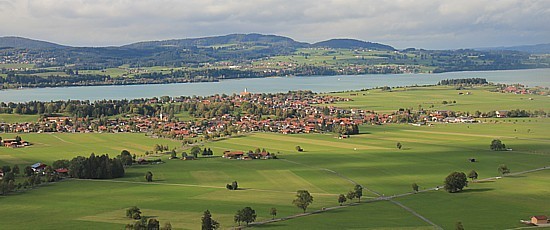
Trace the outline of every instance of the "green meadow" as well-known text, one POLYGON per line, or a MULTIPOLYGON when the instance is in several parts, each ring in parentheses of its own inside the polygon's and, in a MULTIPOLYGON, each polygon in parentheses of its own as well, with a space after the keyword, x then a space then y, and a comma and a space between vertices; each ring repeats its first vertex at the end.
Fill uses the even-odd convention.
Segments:
POLYGON ((392 112, 402 108, 410 108, 416 110, 420 107, 425 109, 434 110, 447 110, 468 112, 473 113, 477 110, 483 112, 487 112, 497 110, 506 110, 521 109, 533 111, 543 109, 541 110, 550 111, 550 97, 538 95, 526 95, 506 93, 490 92, 489 90, 494 89, 494 86, 474 87, 468 88, 461 90, 455 90, 456 87, 446 86, 426 86, 424 87, 408 87, 394 88, 390 91, 384 91, 380 89, 372 89, 364 91, 344 92, 331 94, 331 95, 343 97, 352 99, 352 101, 338 103, 336 106, 344 108, 353 108, 369 110, 373 110, 377 112, 392 112), (443 104, 444 101, 457 103, 451 103, 443 104))
MULTIPOLYGON (((439 186, 450 172, 476 170, 481 178, 498 176, 497 166, 506 163, 513 173, 550 165, 550 123, 548 119, 520 119, 516 122, 469 124, 441 124, 418 127, 406 125, 361 126, 361 134, 341 140, 330 134, 287 135, 268 133, 256 133, 207 143, 201 147, 212 148, 216 157, 226 150, 249 150, 264 148, 273 153, 278 153, 279 159, 242 161, 213 157, 191 161, 169 160, 167 155, 160 156, 165 163, 156 165, 136 165, 126 169, 126 177, 112 180, 79 180, 71 179, 0 197, 0 203, 7 212, 0 216, 3 226, 21 229, 91 229, 120 229, 133 221, 125 217, 125 209, 135 205, 142 209, 144 216, 158 219, 162 225, 168 221, 177 229, 198 229, 203 210, 209 209, 224 229, 235 227, 233 216, 238 209, 249 206, 257 211, 257 221, 270 220, 269 209, 275 207, 278 211, 277 217, 288 217, 302 212, 291 203, 297 190, 306 188, 315 198, 308 211, 337 206, 337 195, 352 190, 354 181, 373 191, 386 196, 411 192, 411 183, 416 183, 423 189, 439 186), (500 138, 512 151, 493 152, 488 149, 493 138, 500 138), (238 180, 240 190, 230 192, 224 185, 238 180), (144 174, 150 170, 155 177, 152 183, 145 182, 144 174), (299 144, 305 151, 300 153, 294 149, 299 144), (398 141, 404 146, 401 150, 395 148, 398 141), (476 158, 476 163, 469 162, 468 158, 476 158)), ((545 170, 481 183, 471 183, 462 193, 452 194, 439 190, 410 195, 394 199, 445 229, 452 229, 457 221, 461 221, 467 229, 500 229, 522 227, 518 220, 535 215, 548 215, 549 171, 545 170)), ((27 165, 37 162, 49 164, 58 159, 69 159, 75 156, 106 153, 113 157, 125 149, 139 156, 153 149, 154 144, 163 144, 182 152, 181 143, 172 140, 151 138, 141 134, 18 134, 32 143, 30 147, 14 149, 0 147, 0 165, 27 165)), ((434 229, 431 225, 390 201, 365 202, 379 196, 365 189, 361 204, 255 227, 270 229, 324 229, 347 228, 380 229, 434 229)), ((4 138, 11 138, 14 134, 0 134, 4 138)))

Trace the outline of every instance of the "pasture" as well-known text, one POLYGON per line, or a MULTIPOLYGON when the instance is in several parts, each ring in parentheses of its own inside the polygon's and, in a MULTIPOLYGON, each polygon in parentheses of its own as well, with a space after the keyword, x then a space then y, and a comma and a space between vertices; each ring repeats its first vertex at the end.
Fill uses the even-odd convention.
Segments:
POLYGON ((548 112, 550 109, 550 97, 538 95, 526 95, 506 93, 490 92, 495 87, 489 86, 468 88, 463 90, 455 90, 456 87, 448 86, 426 86, 424 87, 411 87, 393 88, 392 91, 384 91, 380 89, 372 89, 365 91, 361 91, 334 93, 329 95, 339 96, 352 99, 352 101, 338 103, 337 107, 371 110, 378 112, 392 112, 402 108, 407 108, 418 110, 419 107, 430 110, 447 110, 467 112, 473 113, 477 110, 484 112, 499 110, 510 110, 521 109, 534 111, 535 110, 544 110, 548 112), (456 103, 443 104, 443 101, 451 102, 455 101, 456 103))
MULTIPOLYGON (((361 126, 361 134, 341 140, 330 134, 289 135, 261 133, 210 142, 201 147, 211 148, 218 157, 225 150, 249 150, 263 148, 278 155, 280 159, 243 161, 218 158, 203 158, 193 161, 169 160, 167 156, 160 156, 166 163, 157 165, 138 165, 127 168, 125 177, 113 180, 68 180, 0 198, 2 205, 7 212, 0 217, 3 225, 23 229, 49 229, 86 228, 119 229, 133 221, 125 217, 125 209, 135 205, 142 209, 143 215, 159 219, 162 226, 167 220, 177 229, 199 229, 202 212, 208 208, 224 229, 234 227, 233 216, 238 209, 249 206, 256 210, 259 221, 270 219, 269 209, 275 207, 278 211, 278 218, 302 213, 291 202, 297 189, 305 189, 312 193, 314 201, 307 211, 337 206, 337 195, 352 190, 354 181, 373 191, 386 196, 410 192, 412 182, 417 183, 421 189, 432 188, 442 184, 445 177, 452 171, 468 172, 474 168, 482 178, 498 176, 497 166, 506 163, 513 173, 550 165, 550 138, 547 133, 550 128, 549 119, 533 119, 524 122, 468 124, 442 124, 418 127, 406 125, 361 126), (489 144, 493 138, 500 138, 512 151, 493 152, 489 150, 489 144), (229 191, 224 186, 234 180, 238 181, 241 190, 229 191), (151 170, 155 178, 152 183, 145 182, 144 173, 151 170), (301 146, 305 152, 296 152, 295 145, 301 146), (404 146, 400 151, 395 146, 398 141, 404 146), (476 158, 477 162, 469 162, 468 158, 476 158)), ((456 221, 462 221, 466 229, 508 228, 521 227, 519 220, 528 218, 532 215, 548 214, 549 201, 547 197, 549 170, 503 178, 493 182, 473 183, 462 193, 450 194, 440 190, 411 195, 395 199, 445 229, 453 228, 456 221)), ((30 147, 16 149, 0 148, 0 165, 30 164, 40 161, 48 164, 58 159, 69 159, 74 156, 107 153, 113 157, 125 149, 138 155, 153 148, 154 144, 162 144, 178 149, 178 154, 183 151, 179 142, 165 139, 155 139, 139 134, 20 134, 22 138, 34 144, 30 147)), ((256 228, 292 229, 349 228, 396 229, 432 229, 431 225, 389 201, 378 201, 260 226, 256 228)), ((364 190, 362 201, 377 198, 377 194, 364 190)), ((2 138, 10 138, 12 134, 2 134, 2 138)))

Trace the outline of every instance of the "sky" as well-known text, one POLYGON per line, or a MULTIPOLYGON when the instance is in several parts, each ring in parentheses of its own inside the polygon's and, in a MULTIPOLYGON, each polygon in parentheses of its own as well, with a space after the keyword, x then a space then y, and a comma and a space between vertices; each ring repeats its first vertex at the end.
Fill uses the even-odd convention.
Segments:
POLYGON ((203 37, 239 33, 258 33, 279 35, 310 43, 335 38, 350 38, 386 44, 399 48, 451 49, 506 46, 550 43, 550 0, 238 0, 67 0, 0 0, 0 36, 18 36, 75 46, 99 46, 122 45, 142 41, 203 37))

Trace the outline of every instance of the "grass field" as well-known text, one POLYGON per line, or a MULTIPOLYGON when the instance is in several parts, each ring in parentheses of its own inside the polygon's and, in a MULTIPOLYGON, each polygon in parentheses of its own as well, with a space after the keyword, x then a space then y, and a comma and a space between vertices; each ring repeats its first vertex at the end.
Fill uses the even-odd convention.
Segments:
POLYGON ((398 110, 400 108, 410 108, 417 110, 419 106, 425 109, 450 110, 468 112, 473 113, 477 110, 484 112, 499 110, 504 110, 523 109, 532 111, 541 109, 548 112, 550 109, 550 97, 537 95, 521 95, 506 93, 500 93, 487 91, 494 87, 480 87, 470 88, 463 90, 454 90, 455 87, 447 86, 432 86, 428 87, 417 87, 395 88, 390 92, 376 89, 358 92, 350 92, 330 94, 333 95, 353 99, 349 102, 338 103, 336 106, 346 108, 357 108, 369 110, 373 110, 377 112, 390 112, 398 110), (443 104, 444 101, 450 102, 455 101, 457 103, 443 104), (468 92, 472 93, 469 95, 465 94, 468 92), (459 92, 464 93, 460 96, 459 92), (354 96, 349 94, 357 94, 354 96))
MULTIPOLYGON (((507 164, 513 173, 550 165, 550 138, 547 133, 550 128, 549 119, 532 119, 523 123, 521 119, 514 123, 453 124, 418 127, 407 125, 362 126, 360 134, 348 139, 338 139, 329 134, 291 135, 260 133, 213 142, 206 144, 219 156, 225 150, 250 150, 258 147, 279 153, 280 159, 243 161, 214 158, 191 161, 170 160, 163 156, 166 163, 158 165, 134 166, 126 170, 126 177, 113 180, 70 180, 46 185, 39 188, 0 198, 3 209, 10 211, 0 216, 3 225, 21 229, 51 229, 84 228, 119 229, 132 221, 124 217, 126 207, 138 205, 146 216, 157 218, 163 223, 169 221, 177 229, 198 229, 203 210, 209 209, 224 229, 234 227, 233 216, 236 211, 248 205, 257 211, 258 221, 270 219, 269 210, 272 206, 278 209, 278 218, 301 213, 291 202, 297 189, 307 189, 314 197, 314 202, 308 210, 316 210, 337 205, 337 195, 349 191, 355 181, 372 190, 387 196, 409 192, 414 181, 423 189, 441 185, 445 176, 454 171, 468 172, 474 168, 482 178, 497 176, 498 164, 507 164), (492 138, 499 138, 514 151, 496 152, 488 151, 492 138), (233 191, 225 190, 225 184, 238 180, 241 190, 233 191), (143 177, 148 170, 154 173, 154 183, 146 183, 143 177), (294 149, 298 144, 306 151, 299 153, 294 149), (395 147, 397 141, 404 145, 400 151, 395 147), (473 157, 479 162, 472 163, 467 160, 473 157)), ((546 171, 505 178, 493 182, 473 183, 463 193, 451 194, 439 190, 403 197, 397 200, 445 229, 453 228, 456 221, 462 221, 467 229, 507 228, 522 227, 518 219, 526 219, 533 215, 548 214, 548 178, 550 171, 546 171)), ((123 148, 140 155, 158 143, 178 148, 181 143, 165 139, 153 139, 140 134, 21 134, 22 138, 34 144, 30 147, 15 149, 0 148, 0 165, 25 165, 40 161, 48 164, 57 159, 69 159, 73 156, 108 153, 112 156, 118 155, 123 148)), ((286 221, 263 225, 257 228, 290 229, 351 228, 386 229, 433 229, 429 224, 389 201, 380 201, 321 213, 286 221)), ((364 191, 363 201, 373 198, 377 195, 364 191)), ((10 134, 2 134, 2 138, 11 138, 10 134)))
POLYGON ((0 123, 4 123, 2 122, 9 123, 16 123, 33 122, 37 122, 39 118, 39 116, 37 115, 30 115, 12 114, 0 114, 0 123))

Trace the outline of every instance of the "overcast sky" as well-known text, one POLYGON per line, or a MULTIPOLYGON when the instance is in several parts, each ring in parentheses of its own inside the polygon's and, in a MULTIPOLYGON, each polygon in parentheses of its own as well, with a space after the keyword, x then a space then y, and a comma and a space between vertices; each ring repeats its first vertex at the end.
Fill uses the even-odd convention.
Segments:
POLYGON ((505 46, 527 44, 550 43, 550 0, 363 0, 177 0, 0 0, 0 36, 20 36, 68 45, 91 46, 121 45, 146 40, 159 40, 221 35, 236 33, 260 33, 287 36, 299 41, 314 42, 334 38, 351 38, 388 44, 398 48, 414 47, 432 49, 445 49, 505 46))

